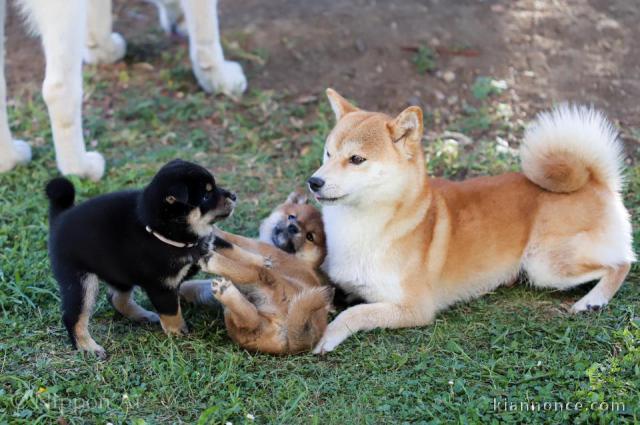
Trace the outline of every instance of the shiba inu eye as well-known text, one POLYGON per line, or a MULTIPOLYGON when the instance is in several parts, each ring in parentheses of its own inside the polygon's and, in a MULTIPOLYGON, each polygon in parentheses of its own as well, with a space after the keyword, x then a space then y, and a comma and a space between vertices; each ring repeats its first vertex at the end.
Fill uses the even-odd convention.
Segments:
POLYGON ((175 203, 176 199, 174 196, 170 195, 165 198, 165 199, 167 203, 171 204, 175 203))
POLYGON ((359 165, 366 161, 366 159, 362 157, 357 155, 354 155, 350 157, 349 161, 350 163, 355 165, 359 165))
POLYGON ((295 220, 296 218, 296 216, 292 214, 293 215, 289 215, 288 218, 290 220, 295 220))
POLYGON ((310 241, 311 242, 313 242, 314 241, 314 237, 313 233, 309 232, 306 235, 306 239, 310 241))

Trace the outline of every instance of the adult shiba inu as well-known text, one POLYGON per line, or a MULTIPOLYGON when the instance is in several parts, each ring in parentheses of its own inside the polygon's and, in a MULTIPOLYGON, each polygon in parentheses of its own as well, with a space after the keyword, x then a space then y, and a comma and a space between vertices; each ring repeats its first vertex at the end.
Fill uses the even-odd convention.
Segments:
POLYGON ((321 214, 316 208, 306 203, 306 198, 294 192, 261 225, 261 240, 255 240, 217 230, 216 234, 232 245, 228 247, 220 247, 213 252, 203 266, 204 270, 225 277, 221 279, 186 281, 180 289, 181 296, 193 302, 206 303, 212 298, 216 298, 224 307, 225 324, 231 338, 240 345, 250 350, 278 354, 290 354, 311 350, 320 339, 327 325, 333 290, 323 282, 318 270, 326 255, 325 239, 321 214))
POLYGON ((567 289, 598 278, 598 284, 571 308, 576 312, 599 309, 604 306, 620 288, 634 259, 630 220, 621 198, 621 147, 613 127, 601 113, 582 107, 562 106, 540 116, 526 131, 520 152, 523 172, 456 182, 428 178, 422 146, 423 127, 422 110, 412 106, 395 117, 356 108, 330 88, 327 93, 338 122, 326 140, 323 164, 308 181, 310 189, 322 204, 328 253, 323 267, 334 283, 369 302, 344 310, 330 325, 313 352, 329 352, 354 332, 381 327, 394 328, 427 325, 437 312, 457 302, 479 296, 515 279, 521 271, 525 271, 532 285, 546 288, 567 289))
MULTIPOLYGON (((31 30, 41 36, 46 63, 45 76, 42 88, 42 96, 48 109, 58 168, 65 175, 73 174, 99 181, 105 171, 105 160, 99 152, 86 150, 82 125, 83 82, 82 71, 82 62, 95 64, 116 62, 124 57, 127 43, 119 33, 112 32, 112 0, 17 0, 17 5, 22 11, 31 30)), ((248 84, 240 64, 225 59, 220 40, 216 0, 149 0, 158 7, 161 26, 168 33, 174 32, 183 27, 189 38, 189 51, 195 77, 202 88, 208 92, 221 92, 235 97, 243 92, 248 84)), ((25 141, 12 139, 8 121, 5 76, 4 71, 4 28, 6 0, 0 1, 0 172, 8 171, 20 164, 31 161, 31 148, 25 141)))

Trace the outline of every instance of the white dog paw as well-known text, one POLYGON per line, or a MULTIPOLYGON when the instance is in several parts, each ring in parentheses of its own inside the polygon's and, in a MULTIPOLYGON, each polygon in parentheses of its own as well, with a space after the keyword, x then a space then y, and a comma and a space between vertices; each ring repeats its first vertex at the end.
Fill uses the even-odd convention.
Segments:
POLYGON ((349 336, 339 332, 332 332, 329 327, 325 333, 312 352, 314 354, 324 355, 325 354, 332 351, 349 336))
POLYGON ((85 172, 80 176, 87 177, 94 181, 100 180, 104 174, 105 168, 105 160, 101 154, 97 152, 87 152, 85 159, 85 172))
POLYGON ((0 158, 0 172, 4 172, 8 171, 12 169, 16 166, 20 164, 28 163, 31 159, 32 155, 30 146, 25 142, 21 140, 12 140, 13 150, 12 154, 7 155, 3 158, 0 158))
POLYGON ((571 313, 594 312, 602 310, 608 303, 608 299, 607 299, 599 294, 587 294, 587 295, 574 304, 571 308, 571 313))
POLYGON ((88 178, 94 181, 99 181, 104 174, 105 168, 105 161, 102 155, 97 152, 86 152, 79 169, 74 168, 59 167, 63 175, 76 175, 83 178, 88 178))
POLYGON ((119 34, 114 32, 104 43, 85 47, 84 54, 84 62, 91 64, 110 64, 118 61, 124 57, 126 50, 126 40, 119 34))
POLYGON ((224 278, 219 278, 213 280, 211 284, 211 291, 213 295, 217 298, 223 296, 224 292, 232 286, 232 282, 224 278))
POLYGON ((195 63, 193 67, 195 75, 199 84, 205 92, 214 93, 222 93, 231 97, 236 97, 242 94, 247 89, 247 81, 243 71, 239 63, 230 61, 224 61, 221 65, 215 66, 205 66, 195 63))

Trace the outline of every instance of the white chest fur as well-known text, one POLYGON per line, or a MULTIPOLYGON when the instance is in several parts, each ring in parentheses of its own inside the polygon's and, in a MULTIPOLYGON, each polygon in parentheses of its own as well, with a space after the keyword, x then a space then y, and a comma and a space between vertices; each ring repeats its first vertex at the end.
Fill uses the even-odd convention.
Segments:
POLYGON ((184 279, 192 266, 192 264, 188 263, 181 268, 175 276, 170 277, 166 278, 164 282, 166 286, 173 288, 177 288, 184 279))
POLYGON ((349 293, 357 295, 368 302, 399 302, 403 297, 400 276, 397 266, 400 262, 395 259, 396 254, 389 249, 389 241, 384 238, 382 230, 384 225, 379 216, 363 216, 356 210, 339 206, 331 206, 323 208, 323 219, 326 233, 328 253, 323 266, 332 281, 341 288, 349 293))

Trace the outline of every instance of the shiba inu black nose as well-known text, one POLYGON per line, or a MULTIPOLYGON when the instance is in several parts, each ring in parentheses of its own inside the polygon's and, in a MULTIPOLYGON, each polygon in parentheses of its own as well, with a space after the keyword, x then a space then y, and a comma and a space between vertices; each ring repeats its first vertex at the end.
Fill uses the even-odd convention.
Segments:
POLYGON ((319 190, 325 185, 325 181, 323 179, 316 177, 312 177, 308 179, 308 183, 311 190, 315 192, 319 190))
POLYGON ((288 227, 288 232, 291 234, 295 234, 299 233, 300 230, 299 229, 296 225, 292 224, 289 224, 288 227))
POLYGON ((232 201, 236 201, 237 197, 235 193, 227 191, 227 190, 222 189, 223 195, 224 196, 227 198, 231 199, 232 201))

